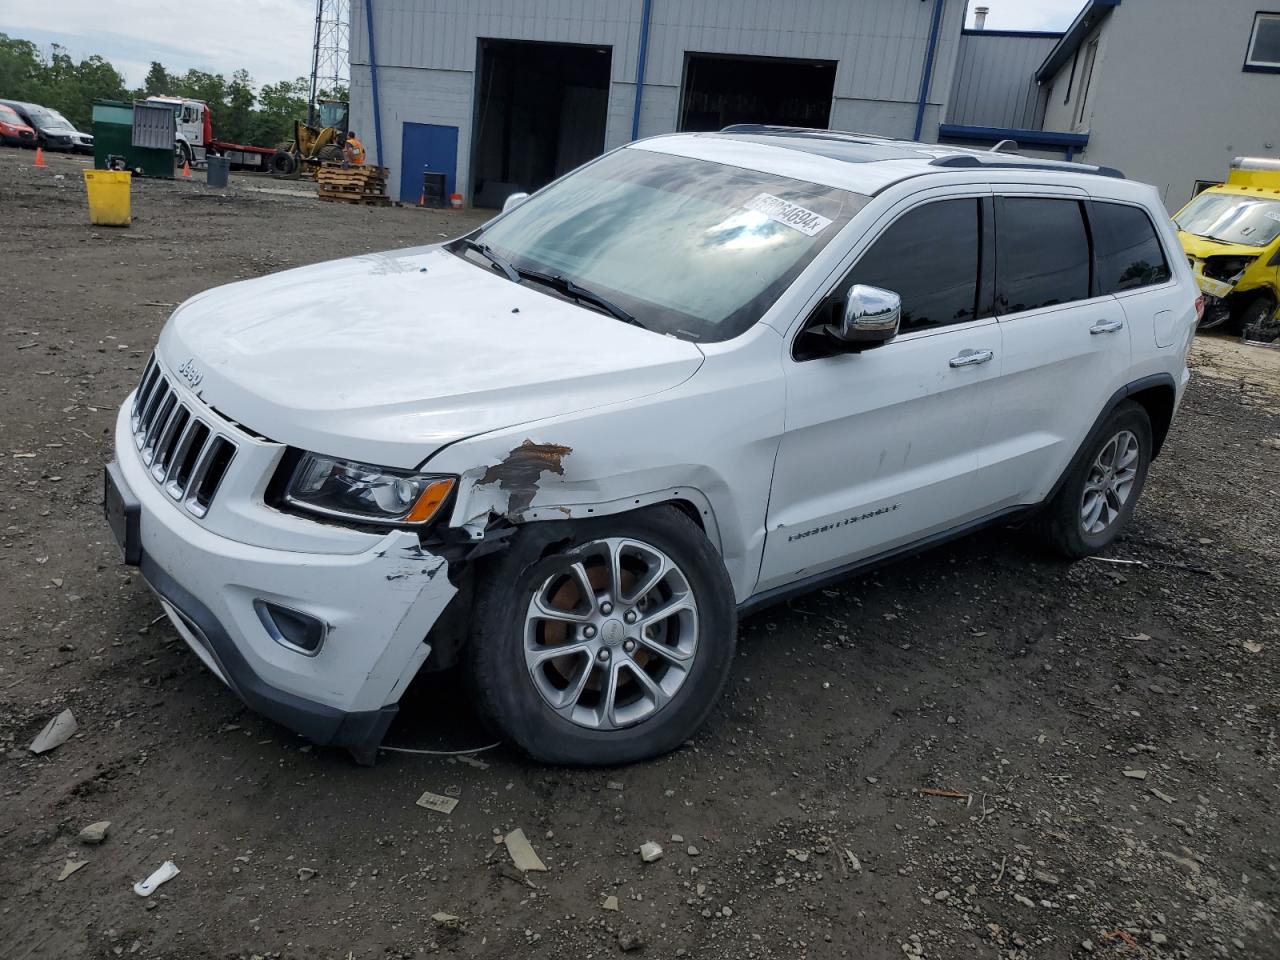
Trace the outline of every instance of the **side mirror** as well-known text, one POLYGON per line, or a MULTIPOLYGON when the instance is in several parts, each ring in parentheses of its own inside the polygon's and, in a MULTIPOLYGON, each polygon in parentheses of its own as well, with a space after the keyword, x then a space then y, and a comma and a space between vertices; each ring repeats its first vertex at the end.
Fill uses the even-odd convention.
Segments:
POLYGON ((502 212, 505 213, 521 204, 528 198, 530 194, 526 192, 517 192, 508 196, 504 202, 502 208, 502 212))
POLYGON ((901 299, 898 294, 881 288, 856 283, 850 289, 841 315, 836 323, 827 324, 824 328, 824 333, 846 349, 857 350, 878 346, 890 341, 898 334, 901 315, 901 299))

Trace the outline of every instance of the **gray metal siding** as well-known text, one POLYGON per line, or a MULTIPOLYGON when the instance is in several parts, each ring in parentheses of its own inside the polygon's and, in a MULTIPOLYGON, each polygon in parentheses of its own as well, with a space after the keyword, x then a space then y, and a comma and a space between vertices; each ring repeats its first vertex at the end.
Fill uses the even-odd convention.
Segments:
MULTIPOLYGON (((645 83, 680 87, 686 51, 840 61, 834 96, 857 99, 916 101, 934 4, 917 0, 798 0, 789 4, 768 0, 653 0, 645 83)), ((475 71, 478 37, 612 46, 612 80, 634 82, 638 52, 642 0, 374 0, 378 66, 475 71)), ((946 0, 930 102, 944 103, 954 67, 954 51, 964 0, 946 0)), ((349 56, 353 65, 369 64, 364 3, 353 3, 349 56)))
MULTIPOLYGON (((904 137, 912 136, 934 2, 916 0, 653 0, 639 135, 643 137, 675 131, 678 122, 686 54, 713 53, 837 61, 830 126, 904 137)), ((389 186, 397 184, 402 123, 435 123, 459 127, 458 188, 468 198, 476 59, 481 38, 584 44, 611 47, 611 81, 605 144, 610 149, 630 140, 643 0, 373 0, 383 140, 383 164, 393 168, 389 186)), ((945 0, 929 95, 924 137, 931 139, 951 89, 965 0, 945 0)), ((372 144, 373 124, 365 2, 351 4, 350 40, 352 123, 367 146, 372 144)))
POLYGON ((956 70, 948 107, 947 122, 964 125, 1021 129, 1039 129, 1043 115, 1042 91, 1034 78, 1035 71, 1057 43, 1057 38, 1032 35, 1016 36, 967 32, 960 37, 956 70))

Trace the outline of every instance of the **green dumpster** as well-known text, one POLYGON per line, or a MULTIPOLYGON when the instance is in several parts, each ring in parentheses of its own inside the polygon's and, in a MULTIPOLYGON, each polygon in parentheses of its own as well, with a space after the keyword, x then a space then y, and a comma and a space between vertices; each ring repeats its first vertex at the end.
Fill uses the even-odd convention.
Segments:
MULTIPOLYGON (((136 146, 139 137, 135 134, 135 112, 134 103, 108 100, 96 100, 92 107, 92 123, 94 138, 94 166, 99 169, 111 169, 111 158, 121 158, 124 168, 140 176, 172 178, 173 174, 173 140, 171 134, 166 146, 136 146)), ((155 109, 155 104, 145 104, 144 108, 155 109)), ((152 141, 158 143, 153 136, 152 141)))

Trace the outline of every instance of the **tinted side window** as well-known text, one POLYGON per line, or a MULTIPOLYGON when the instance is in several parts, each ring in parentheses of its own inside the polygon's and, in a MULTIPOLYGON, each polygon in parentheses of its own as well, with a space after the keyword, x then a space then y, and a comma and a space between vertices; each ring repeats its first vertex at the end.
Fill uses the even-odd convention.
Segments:
POLYGON ((1165 282, 1170 278, 1171 273, 1154 227, 1148 215, 1140 208, 1095 201, 1092 206, 1093 232, 1100 292, 1107 294, 1165 282))
POLYGON ((976 318, 980 248, 980 202, 975 198, 935 201, 909 211, 887 228, 853 267, 841 290, 846 291, 853 284, 873 285, 896 293, 902 298, 902 332, 969 321, 976 318))
POLYGON ((1090 294, 1091 253, 1081 205, 1078 201, 1021 197, 1004 197, 997 200, 997 310, 1002 313, 1014 313, 1088 298, 1090 294))

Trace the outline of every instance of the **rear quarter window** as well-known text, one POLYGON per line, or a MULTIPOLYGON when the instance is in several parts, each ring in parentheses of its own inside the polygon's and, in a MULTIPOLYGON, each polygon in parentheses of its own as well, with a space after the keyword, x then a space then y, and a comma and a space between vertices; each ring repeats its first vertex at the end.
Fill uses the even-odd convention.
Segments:
POLYGON ((1147 213, 1140 208, 1111 202, 1093 201, 1091 209, 1096 261, 1100 293, 1106 295, 1163 283, 1170 279, 1171 271, 1155 227, 1147 213))

